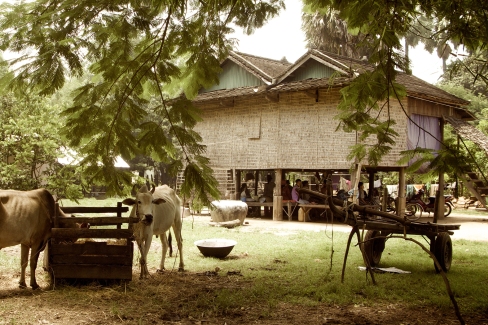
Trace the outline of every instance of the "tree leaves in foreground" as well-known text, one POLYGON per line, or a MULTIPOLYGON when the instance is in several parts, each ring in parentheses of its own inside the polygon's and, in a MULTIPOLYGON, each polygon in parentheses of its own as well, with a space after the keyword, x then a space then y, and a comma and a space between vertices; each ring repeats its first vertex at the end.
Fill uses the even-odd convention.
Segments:
MULTIPOLYGON (((389 153, 391 140, 395 141, 396 135, 387 128, 379 128, 371 131, 370 123, 378 120, 379 112, 386 112, 388 120, 393 120, 390 115, 390 108, 393 102, 400 104, 400 99, 406 95, 404 88, 394 82, 398 71, 407 71, 408 65, 401 42, 404 37, 416 34, 428 44, 436 44, 437 48, 450 44, 463 46, 468 52, 486 51, 488 40, 488 3, 484 1, 461 0, 433 1, 416 0, 396 1, 374 0, 304 0, 304 3, 311 12, 326 12, 330 10, 339 13, 339 18, 345 22, 350 33, 359 33, 368 37, 371 54, 369 61, 375 68, 371 71, 357 71, 361 75, 342 91, 341 113, 337 116, 344 131, 361 133, 368 132, 377 134, 376 140, 381 150, 381 155, 389 153), (426 26, 425 21, 435 22, 426 26), (422 31, 418 29, 419 24, 423 26, 422 31)), ((358 161, 367 156, 371 164, 378 160, 378 156, 371 152, 376 146, 369 147, 367 143, 358 143, 353 154, 358 161)), ((487 80, 484 65, 478 65, 478 69, 472 75, 473 80, 487 80)))
POLYGON ((200 191, 197 197, 206 198, 203 192, 217 196, 215 179, 205 176, 209 172, 208 161, 204 159, 205 147, 198 143, 202 140, 192 129, 199 119, 199 114, 190 101, 201 87, 207 87, 218 82, 219 64, 233 44, 227 37, 232 31, 231 24, 242 27, 249 33, 260 27, 285 6, 281 0, 258 1, 189 1, 66 0, 62 1, 40 0, 17 5, 2 4, 0 12, 0 42, 2 50, 8 49, 21 54, 13 63, 16 68, 12 87, 19 90, 26 85, 43 95, 52 94, 63 86, 68 78, 84 75, 84 62, 89 61, 89 71, 93 76, 74 92, 72 105, 64 111, 68 123, 63 130, 71 147, 76 148, 84 158, 83 162, 94 181, 106 181, 109 193, 121 194, 130 177, 112 167, 116 157, 130 158, 142 154, 164 161, 180 161, 187 177, 183 195, 189 196, 192 188, 200 191), (176 92, 185 94, 172 100, 173 95, 162 90, 176 88, 176 92))

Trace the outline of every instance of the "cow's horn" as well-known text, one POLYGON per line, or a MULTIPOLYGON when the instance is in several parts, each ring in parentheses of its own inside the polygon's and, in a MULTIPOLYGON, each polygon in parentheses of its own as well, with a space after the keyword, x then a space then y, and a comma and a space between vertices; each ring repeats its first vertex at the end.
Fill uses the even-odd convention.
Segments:
POLYGON ((155 191, 155 187, 153 183, 152 186, 151 192, 153 195, 155 191))

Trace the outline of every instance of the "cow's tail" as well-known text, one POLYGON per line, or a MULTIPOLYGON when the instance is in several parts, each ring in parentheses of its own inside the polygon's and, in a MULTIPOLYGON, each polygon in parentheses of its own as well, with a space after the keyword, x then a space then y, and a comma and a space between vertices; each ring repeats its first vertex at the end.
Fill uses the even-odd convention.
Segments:
POLYGON ((167 239, 168 237, 169 252, 169 256, 172 257, 173 252, 172 243, 172 239, 171 230, 168 231, 168 235, 167 239))
MULTIPOLYGON (((169 251, 169 257, 172 257, 173 252, 172 243, 172 239, 171 230, 168 230, 167 243, 168 241, 169 251)), ((156 239, 157 238, 160 236, 156 235, 156 239)))

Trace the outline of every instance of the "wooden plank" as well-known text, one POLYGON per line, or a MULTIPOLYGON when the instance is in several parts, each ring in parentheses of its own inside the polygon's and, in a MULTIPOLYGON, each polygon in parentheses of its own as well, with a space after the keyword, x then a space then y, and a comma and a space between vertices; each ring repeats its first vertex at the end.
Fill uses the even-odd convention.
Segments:
POLYGON ((250 202, 246 202, 247 205, 251 207, 262 206, 272 207, 273 206, 273 202, 256 202, 252 201, 250 202))
MULTIPOLYGON (((122 202, 117 202, 117 210, 118 208, 117 216, 115 217, 122 218, 122 213, 120 211, 122 208, 122 202)), ((117 229, 121 229, 121 224, 118 224, 117 227, 117 229)), ((131 223, 130 221, 129 224, 131 223)))
POLYGON ((317 208, 328 209, 329 207, 329 205, 319 204, 298 204, 299 207, 310 208, 317 208))
POLYGON ((133 236, 133 232, 127 229, 88 229, 58 228, 52 228, 51 235, 52 233, 52 238, 64 239, 83 238, 130 238, 133 236))
POLYGON ((75 207, 61 207, 61 210, 65 213, 71 214, 74 213, 109 213, 128 212, 130 207, 89 207, 73 206, 75 207))
POLYGON ((370 230, 374 230, 387 231, 393 233, 400 234, 404 234, 404 229, 407 234, 414 235, 424 235, 431 236, 436 235, 441 232, 446 232, 452 235, 452 230, 458 230, 461 225, 448 225, 426 224, 421 223, 415 224, 411 224, 405 227, 400 224, 396 223, 392 223, 379 221, 370 221, 358 220, 357 224, 359 228, 365 227, 365 229, 370 230))
POLYGON ((55 279, 111 279, 132 280, 132 266, 122 266, 100 265, 72 265, 66 264, 64 265, 52 265, 52 271, 54 275, 55 279))
POLYGON ((61 227, 66 227, 71 226, 76 223, 90 223, 90 225, 119 225, 125 223, 138 223, 140 218, 118 217, 113 217, 78 217, 62 218, 58 218, 58 222, 61 227))
POLYGON ((90 264, 99 265, 113 265, 128 266, 132 266, 133 256, 119 255, 52 255, 50 261, 50 265, 61 265, 65 264, 76 265, 92 265, 90 264))
POLYGON ((109 245, 105 242, 87 242, 80 244, 50 244, 49 254, 50 256, 59 255, 67 255, 71 254, 76 255, 92 255, 96 254, 101 255, 127 255, 132 254, 133 250, 133 242, 129 241, 131 245, 130 246, 124 245, 109 245))

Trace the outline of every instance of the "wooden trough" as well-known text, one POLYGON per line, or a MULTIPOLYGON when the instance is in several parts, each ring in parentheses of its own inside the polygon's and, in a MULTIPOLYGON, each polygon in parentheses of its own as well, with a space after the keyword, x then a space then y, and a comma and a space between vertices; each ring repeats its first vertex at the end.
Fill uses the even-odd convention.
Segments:
POLYGON ((116 207, 60 207, 65 214, 115 213, 115 215, 100 217, 89 217, 81 216, 66 218, 55 215, 53 221, 52 236, 48 243, 45 254, 49 257, 45 266, 54 279, 82 279, 105 280, 132 280, 133 240, 133 223, 139 222, 137 218, 122 217, 122 213, 127 212, 129 207, 123 207, 119 201, 116 207), (89 223, 91 228, 72 228, 77 223, 89 223), (128 224, 127 229, 122 229, 124 224, 128 224))

